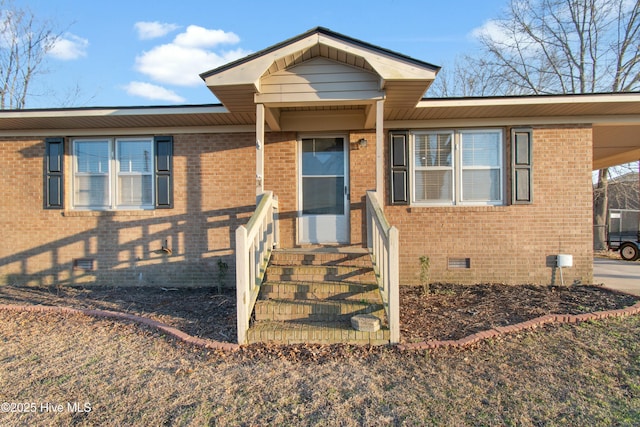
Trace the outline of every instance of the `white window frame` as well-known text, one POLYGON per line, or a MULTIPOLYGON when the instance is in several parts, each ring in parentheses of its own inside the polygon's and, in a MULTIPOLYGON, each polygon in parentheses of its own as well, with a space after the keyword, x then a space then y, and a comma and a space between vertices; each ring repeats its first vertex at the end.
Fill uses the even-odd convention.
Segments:
POLYGON ((410 155, 411 161, 411 200, 420 205, 425 205, 450 206, 455 204, 455 196, 457 183, 455 153, 455 142, 456 138, 454 130, 431 130, 427 131, 420 131, 412 133, 411 138, 411 151, 410 155), (451 135, 452 141, 451 166, 418 166, 416 163, 416 136, 444 135, 446 134, 451 135), (418 200, 416 193, 416 185, 417 179, 415 173, 419 171, 451 171, 451 183, 450 185, 451 199, 446 202, 442 200, 418 200))
POLYGON ((73 149, 72 154, 73 158, 72 201, 71 201, 73 209, 80 210, 148 210, 155 209, 155 146, 153 137, 143 137, 94 138, 77 138, 72 140, 73 149), (78 172, 77 143, 99 143, 108 143, 108 151, 107 192, 108 205, 78 206, 76 193, 77 179, 78 176, 89 176, 93 174, 89 173, 78 172), (150 151, 150 172, 142 174, 136 173, 120 172, 118 154, 118 150, 119 142, 126 142, 128 141, 143 141, 149 143, 150 151), (151 199, 149 204, 132 205, 118 204, 119 197, 118 190, 119 192, 118 180, 119 176, 133 175, 147 175, 151 176, 151 199))
POLYGON ((505 204, 505 181, 506 167, 504 155, 505 151, 505 138, 504 129, 498 128, 466 128, 462 129, 441 129, 419 130, 410 132, 410 160, 411 206, 499 206, 505 204), (416 165, 416 136, 423 135, 443 134, 450 132, 453 136, 453 159, 451 168, 424 167, 416 165), (463 167, 462 148, 462 135, 470 133, 486 133, 488 132, 498 134, 498 166, 469 166, 463 167), (425 170, 443 170, 452 168, 452 196, 451 201, 444 202, 435 200, 431 201, 417 200, 416 193, 416 171, 425 170), (499 200, 464 200, 463 187, 463 174, 464 170, 498 170, 499 181, 499 200))

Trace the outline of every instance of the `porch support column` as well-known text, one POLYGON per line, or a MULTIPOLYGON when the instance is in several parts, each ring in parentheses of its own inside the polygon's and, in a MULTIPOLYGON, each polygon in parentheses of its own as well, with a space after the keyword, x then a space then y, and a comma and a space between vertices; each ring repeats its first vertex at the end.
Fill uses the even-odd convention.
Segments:
POLYGON ((265 118, 265 109, 264 104, 257 103, 256 106, 256 196, 259 196, 264 193, 264 164, 265 118))
POLYGON ((380 206, 384 206, 384 127, 384 100, 378 100, 376 103, 376 175, 376 192, 380 206))

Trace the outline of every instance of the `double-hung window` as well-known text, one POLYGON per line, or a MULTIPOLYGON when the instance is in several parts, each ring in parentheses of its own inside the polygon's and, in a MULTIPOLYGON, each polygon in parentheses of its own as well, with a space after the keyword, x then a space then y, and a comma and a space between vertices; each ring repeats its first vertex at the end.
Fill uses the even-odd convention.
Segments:
POLYGON ((504 202, 504 183, 503 136, 501 130, 494 129, 476 130, 422 131, 413 133, 413 156, 412 173, 413 177, 412 194, 412 203, 418 205, 498 205, 504 202))
POLYGON ((119 209, 150 209, 154 207, 154 138, 116 138, 114 139, 78 139, 73 141, 74 176, 73 189, 73 204, 75 208, 104 210, 119 209))

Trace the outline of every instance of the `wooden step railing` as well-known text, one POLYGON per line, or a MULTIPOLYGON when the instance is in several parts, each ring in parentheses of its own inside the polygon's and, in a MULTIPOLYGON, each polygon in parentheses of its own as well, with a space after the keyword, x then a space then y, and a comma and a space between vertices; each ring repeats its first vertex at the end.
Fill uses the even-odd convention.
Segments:
POLYGON ((258 197, 256 210, 246 225, 236 228, 236 282, 237 304, 237 335, 239 344, 245 344, 247 340, 247 334, 250 319, 271 254, 278 241, 278 233, 276 216, 278 207, 277 199, 272 192, 266 192, 258 197))
POLYGON ((389 225, 385 217, 379 202, 378 196, 375 191, 368 191, 366 199, 367 245, 371 255, 378 285, 383 301, 388 319, 390 332, 390 343, 395 344, 400 342, 399 297, 399 238, 397 228, 389 225))

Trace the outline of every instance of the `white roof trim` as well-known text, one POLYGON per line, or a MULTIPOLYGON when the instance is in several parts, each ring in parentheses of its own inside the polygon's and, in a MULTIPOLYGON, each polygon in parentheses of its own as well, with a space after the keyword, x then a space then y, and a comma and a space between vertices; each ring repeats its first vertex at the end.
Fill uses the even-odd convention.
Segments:
POLYGON ((190 127, 126 128, 106 128, 84 129, 75 128, 57 129, 14 130, 6 131, 0 129, 0 137, 41 137, 64 136, 78 137, 83 136, 103 136, 107 135, 122 136, 154 135, 167 134, 177 135, 178 134, 212 134, 235 133, 250 133, 255 132, 255 126, 251 125, 229 125, 227 126, 210 126, 190 127))
POLYGON ((472 98, 450 99, 441 98, 423 99, 417 104, 416 108, 436 108, 459 107, 471 107, 523 105, 546 105, 600 103, 611 103, 640 102, 640 93, 614 93, 616 94, 568 95, 532 96, 512 97, 478 98, 472 98))
POLYGON ((496 126, 500 127, 509 126, 559 125, 592 125, 607 126, 630 125, 638 124, 640 121, 640 115, 612 116, 552 116, 530 117, 508 117, 486 118, 462 118, 419 120, 391 120, 385 121, 385 128, 393 129, 414 128, 438 128, 453 127, 496 126))
POLYGON ((0 111, 0 119, 5 118, 37 118, 78 117, 95 117, 118 116, 141 116, 164 115, 203 114, 212 114, 227 113, 229 112, 224 106, 195 106, 191 107, 163 107, 107 108, 69 109, 33 110, 10 110, 0 111))

